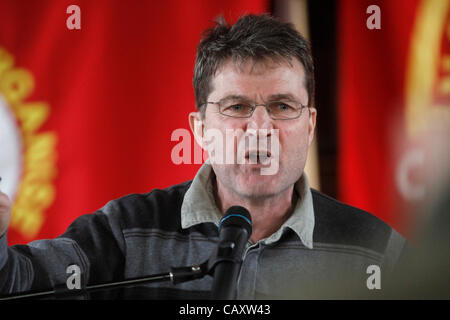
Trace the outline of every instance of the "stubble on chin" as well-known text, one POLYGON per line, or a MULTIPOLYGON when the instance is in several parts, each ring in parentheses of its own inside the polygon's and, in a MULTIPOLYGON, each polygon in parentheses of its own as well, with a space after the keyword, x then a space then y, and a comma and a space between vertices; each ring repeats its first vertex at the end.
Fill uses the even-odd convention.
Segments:
POLYGON ((241 166, 246 166, 244 165, 237 165, 233 168, 226 168, 230 165, 216 165, 212 168, 216 174, 214 183, 219 183, 222 189, 237 198, 243 198, 254 201, 259 201, 270 198, 276 197, 285 192, 294 185, 297 180, 301 177, 301 173, 294 174, 291 172, 287 173, 280 170, 276 175, 268 176, 261 175, 258 169, 249 169, 241 166))

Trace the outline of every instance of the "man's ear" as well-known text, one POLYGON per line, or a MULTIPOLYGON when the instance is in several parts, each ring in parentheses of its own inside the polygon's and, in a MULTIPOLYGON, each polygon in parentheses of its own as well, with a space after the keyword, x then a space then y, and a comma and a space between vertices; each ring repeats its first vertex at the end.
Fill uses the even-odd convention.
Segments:
POLYGON ((309 113, 308 132, 309 146, 311 145, 314 137, 316 122, 317 112, 316 108, 312 107, 309 108, 309 113))
POLYGON ((200 147, 204 149, 203 143, 205 128, 204 120, 203 120, 200 112, 191 112, 189 115, 189 122, 190 128, 192 132, 194 135, 195 140, 200 147))

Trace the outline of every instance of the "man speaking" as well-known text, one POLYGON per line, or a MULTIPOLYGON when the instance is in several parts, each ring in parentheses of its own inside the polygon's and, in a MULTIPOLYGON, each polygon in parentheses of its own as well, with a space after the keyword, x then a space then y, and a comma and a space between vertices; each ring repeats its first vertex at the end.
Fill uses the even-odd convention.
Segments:
MULTIPOLYGON (((308 43, 293 27, 266 15, 249 15, 241 17, 232 27, 222 20, 206 33, 198 47, 193 80, 197 110, 189 115, 189 122, 197 142, 209 152, 210 158, 200 169, 193 180, 161 190, 154 190, 146 194, 135 194, 111 201, 95 213, 81 216, 72 223, 65 233, 56 239, 35 241, 25 245, 7 246, 7 231, 11 205, 5 194, 0 194, 0 294, 52 288, 66 283, 68 266, 75 265, 80 269, 82 286, 134 278, 167 272, 171 267, 192 266, 208 260, 217 245, 219 234, 218 224, 229 207, 238 206, 246 208, 251 213, 252 231, 244 249, 234 297, 240 299, 277 298, 341 298, 368 294, 369 290, 380 289, 386 276, 393 270, 407 243, 398 233, 373 215, 341 203, 310 188, 304 170, 308 149, 313 141, 317 112, 312 106, 314 92, 313 61, 308 43)), ((214 278, 206 277, 178 284, 164 283, 148 284, 142 292, 148 298, 209 298, 214 278)), ((168 112, 176 112, 176 106, 167 105, 168 112)), ((111 297, 127 297, 122 293, 111 297)))

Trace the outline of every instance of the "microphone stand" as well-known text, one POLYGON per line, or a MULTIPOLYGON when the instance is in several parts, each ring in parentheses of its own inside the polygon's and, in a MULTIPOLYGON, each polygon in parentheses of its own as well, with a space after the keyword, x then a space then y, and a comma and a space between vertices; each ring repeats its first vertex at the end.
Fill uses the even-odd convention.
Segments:
POLYGON ((109 289, 113 289, 122 288, 135 285, 160 282, 167 282, 169 281, 175 284, 201 278, 208 274, 208 260, 203 264, 187 267, 172 267, 170 272, 151 275, 145 277, 133 278, 115 282, 90 285, 79 289, 68 289, 66 284, 56 286, 53 290, 43 291, 31 291, 18 293, 0 297, 0 300, 31 299, 36 298, 47 298, 51 297, 56 298, 65 298, 73 296, 77 296, 82 294, 109 289))
MULTIPOLYGON (((241 267, 242 261, 241 253, 246 241, 236 241, 240 239, 246 239, 251 232, 242 228, 226 227, 221 235, 218 246, 214 250, 211 257, 206 261, 198 265, 186 267, 172 267, 170 272, 129 279, 117 282, 96 284, 87 286, 79 289, 69 289, 66 284, 61 284, 48 291, 29 291, 0 297, 0 300, 5 300, 50 297, 57 298, 75 296, 91 292, 108 289, 115 289, 140 284, 171 281, 174 284, 202 278, 207 274, 215 277, 212 287, 212 299, 235 299, 235 293, 237 278, 241 267)), ((228 214, 222 221, 234 216, 243 217, 239 214, 228 214)))
MULTIPOLYGON (((58 285, 51 290, 43 291, 29 291, 11 294, 4 296, 0 296, 0 300, 13 300, 22 299, 45 298, 67 298, 73 296, 77 296, 88 293, 98 291, 109 289, 114 289, 149 283, 166 282, 171 282, 175 284, 202 278, 206 275, 214 276, 214 270, 219 263, 226 262, 237 263, 240 267, 240 260, 227 254, 232 248, 228 248, 229 242, 216 248, 213 253, 210 259, 198 265, 186 267, 172 267, 170 272, 151 275, 135 278, 127 279, 122 281, 90 285, 79 289, 68 289, 67 284, 62 284, 58 285)), ((212 295, 213 299, 225 299, 216 293, 217 289, 213 288, 212 295)), ((226 299, 231 299, 228 295, 226 299)))

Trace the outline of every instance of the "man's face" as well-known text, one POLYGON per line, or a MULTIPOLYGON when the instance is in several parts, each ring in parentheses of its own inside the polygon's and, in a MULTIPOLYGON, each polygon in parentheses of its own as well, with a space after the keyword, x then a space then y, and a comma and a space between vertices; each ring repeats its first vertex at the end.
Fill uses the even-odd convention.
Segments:
MULTIPOLYGON (((301 176, 305 165, 308 149, 313 139, 316 115, 316 110, 304 108, 299 118, 287 120, 273 120, 264 107, 257 107, 250 118, 235 118, 226 116, 220 113, 218 105, 208 103, 202 123, 204 132, 212 129, 225 137, 232 131, 234 135, 234 146, 230 145, 229 140, 224 139, 223 153, 234 153, 233 158, 237 160, 239 152, 247 152, 247 158, 244 163, 237 161, 230 163, 211 163, 218 182, 221 188, 241 197, 254 198, 273 196, 281 193, 291 187, 301 176), (267 144, 268 150, 272 151, 271 158, 277 161, 277 170, 272 174, 261 174, 261 169, 269 167, 259 162, 251 164, 248 158, 248 142, 250 136, 256 137, 259 146, 262 141, 267 144), (276 131, 278 139, 273 135, 276 131), (274 142, 278 148, 274 148, 274 142), (247 148, 245 143, 247 138, 247 148)), ((265 104, 279 99, 280 96, 289 97, 303 105, 308 105, 308 96, 304 84, 304 70, 302 64, 296 59, 292 59, 291 63, 286 61, 276 62, 268 59, 262 62, 256 62, 249 60, 238 66, 231 61, 225 62, 212 80, 212 90, 208 98, 209 102, 218 102, 228 97, 237 96, 253 104, 265 104)), ((191 127, 194 119, 191 115, 191 127)), ((201 119, 197 113, 196 120, 201 119)))

